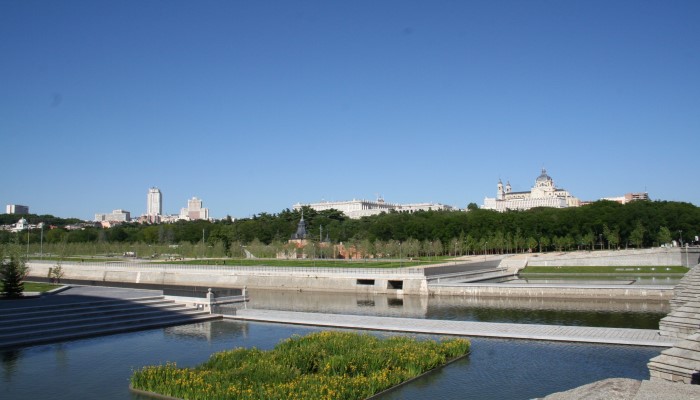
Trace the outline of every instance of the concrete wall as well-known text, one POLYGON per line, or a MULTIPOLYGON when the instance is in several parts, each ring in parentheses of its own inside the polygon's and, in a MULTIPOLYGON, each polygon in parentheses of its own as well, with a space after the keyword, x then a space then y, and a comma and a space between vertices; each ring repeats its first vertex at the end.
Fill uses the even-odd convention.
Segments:
MULTIPOLYGON (((370 293, 427 294, 427 284, 421 269, 394 269, 350 268, 344 269, 324 268, 245 267, 185 265, 122 263, 85 263, 65 262, 61 264, 64 274, 63 278, 96 282, 112 282, 188 286, 208 286, 238 288, 248 287, 261 289, 360 292, 370 293)), ((49 268, 54 267, 56 263, 32 261, 28 263, 30 276, 47 278, 49 268)))
POLYGON ((509 284, 501 285, 478 284, 450 285, 431 284, 429 288, 430 295, 441 296, 459 296, 533 298, 563 298, 604 299, 639 300, 657 300, 668 301, 673 297, 673 287, 653 286, 608 286, 604 287, 568 286, 558 286, 554 285, 546 286, 509 284))
POLYGON ((700 248, 655 248, 653 249, 609 251, 594 251, 563 253, 564 252, 534 254, 528 258, 528 266, 682 266, 691 267, 698 264, 700 256, 700 248))

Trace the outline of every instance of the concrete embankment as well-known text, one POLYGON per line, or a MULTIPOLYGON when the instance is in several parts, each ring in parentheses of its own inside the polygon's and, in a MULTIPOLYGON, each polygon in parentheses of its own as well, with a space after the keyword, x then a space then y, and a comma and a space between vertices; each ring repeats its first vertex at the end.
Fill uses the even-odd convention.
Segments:
MULTIPOLYGON (((94 284, 114 282, 139 284, 233 288, 241 288, 245 287, 263 289, 371 293, 428 294, 424 270, 419 268, 329 268, 285 267, 258 267, 199 265, 185 265, 138 263, 118 263, 62 262, 63 279, 71 279, 94 284)), ((48 276, 49 269, 55 266, 55 262, 32 261, 28 263, 30 276, 44 278, 48 276)))
MULTIPOLYGON (((539 285, 463 284, 467 281, 477 281, 489 278, 517 275, 518 271, 528 265, 680 265, 681 256, 689 257, 687 249, 675 249, 621 251, 579 252, 555 254, 520 254, 513 256, 489 256, 478 262, 462 260, 425 267, 401 268, 349 268, 269 267, 265 266, 251 267, 227 265, 189 265, 113 262, 104 263, 82 262, 61 262, 64 278, 87 284, 103 284, 116 283, 233 288, 244 288, 307 291, 433 295, 529 298, 605 298, 669 300, 670 296, 668 288, 652 286, 616 286, 605 285, 594 287, 583 285, 539 285)), ((32 261, 28 263, 30 277, 47 278, 50 269, 56 266, 55 262, 32 261)))
POLYGON ((542 253, 529 255, 527 263, 530 266, 649 266, 685 266, 690 268, 700 262, 700 247, 687 247, 677 248, 660 248, 633 250, 612 250, 542 253))
POLYGON ((602 285, 555 285, 551 284, 545 285, 523 284, 488 284, 470 283, 468 284, 430 284, 429 289, 430 294, 436 296, 490 297, 505 298, 576 298, 599 299, 642 300, 651 300, 668 301, 673 297, 673 287, 669 286, 602 285))

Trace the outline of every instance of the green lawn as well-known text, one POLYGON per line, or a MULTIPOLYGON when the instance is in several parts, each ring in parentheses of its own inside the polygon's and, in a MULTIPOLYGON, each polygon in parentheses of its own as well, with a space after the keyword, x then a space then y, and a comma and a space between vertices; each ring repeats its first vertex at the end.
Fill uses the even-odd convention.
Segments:
POLYGON ((174 264, 201 265, 219 265, 242 266, 263 266, 286 267, 319 267, 342 268, 389 268, 410 267, 430 264, 428 262, 414 261, 403 261, 371 260, 338 260, 318 259, 314 260, 304 259, 300 260, 268 259, 200 259, 198 260, 177 261, 167 262, 174 264))
POLYGON ((537 274, 554 274, 558 275, 569 274, 628 274, 632 275, 643 274, 656 274, 660 275, 673 274, 685 274, 689 269, 682 266, 545 266, 529 266, 520 272, 520 275, 537 274))
POLYGON ((44 292, 59 288, 64 285, 48 284, 49 283, 30 282, 24 281, 24 292, 44 292))

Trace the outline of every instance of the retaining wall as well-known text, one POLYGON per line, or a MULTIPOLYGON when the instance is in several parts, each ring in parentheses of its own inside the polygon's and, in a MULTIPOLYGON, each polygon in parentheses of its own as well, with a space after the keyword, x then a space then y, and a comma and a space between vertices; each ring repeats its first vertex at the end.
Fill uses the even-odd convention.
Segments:
MULTIPOLYGON (((113 282, 145 284, 188 286, 211 286, 227 288, 250 288, 286 290, 334 291, 376 293, 427 294, 427 285, 422 269, 416 268, 394 269, 360 268, 345 268, 249 267, 157 264, 121 263, 87 263, 65 262, 60 265, 64 273, 63 278, 95 282, 113 282)), ((46 278, 50 267, 55 267, 55 262, 32 261, 28 263, 30 276, 46 278)))
POLYGON ((483 284, 451 285, 431 284, 429 288, 430 295, 440 296, 491 297, 538 298, 569 298, 604 299, 637 300, 657 300, 668 301, 673 295, 673 287, 657 286, 607 286, 603 287, 579 285, 580 286, 549 285, 545 286, 508 284, 495 285, 483 284))
POLYGON ((636 250, 591 251, 564 253, 566 252, 535 254, 529 257, 527 264, 531 266, 685 266, 689 268, 699 263, 700 248, 694 247, 677 248, 660 248, 636 250))

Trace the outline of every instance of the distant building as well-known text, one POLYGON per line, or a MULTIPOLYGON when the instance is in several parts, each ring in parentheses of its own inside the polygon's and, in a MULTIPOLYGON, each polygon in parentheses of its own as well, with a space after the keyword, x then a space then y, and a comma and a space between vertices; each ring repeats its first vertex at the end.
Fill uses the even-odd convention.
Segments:
POLYGON ((209 211, 207 208, 203 208, 202 205, 203 204, 202 200, 195 197, 191 198, 193 199, 188 200, 188 204, 187 208, 182 208, 180 214, 180 219, 185 220, 209 220, 209 211))
POLYGON ((119 209, 111 211, 113 213, 99 214, 95 214, 95 222, 129 222, 131 219, 130 212, 124 210, 119 209))
POLYGON ((12 233, 13 232, 19 232, 31 228, 26 219, 22 218, 11 228, 12 233))
POLYGON ((24 215, 29 214, 29 207, 27 206, 22 205, 8 204, 6 207, 6 213, 9 214, 13 214, 24 215))
POLYGON ((601 198, 601 200, 613 201, 617 202, 621 204, 626 204, 633 201, 644 200, 649 200, 648 192, 637 192, 635 193, 628 193, 623 196, 601 198))
POLYGON ((563 189, 555 187, 553 180, 546 172, 543 167, 541 174, 536 180, 535 184, 530 191, 517 192, 513 192, 509 181, 504 188, 501 179, 497 185, 497 194, 495 198, 485 198, 484 203, 481 208, 495 210, 501 212, 509 210, 526 210, 538 207, 548 207, 557 208, 576 207, 580 206, 580 200, 572 195, 567 191, 563 189))
POLYGON ((321 211, 333 209, 343 212, 347 216, 352 219, 358 219, 367 216, 377 215, 383 212, 389 212, 391 211, 412 213, 418 211, 427 211, 431 210, 438 211, 450 211, 455 209, 451 206, 445 205, 438 203, 422 203, 398 204, 386 203, 381 197, 374 201, 365 200, 335 201, 337 202, 324 201, 317 203, 302 204, 298 203, 293 206, 293 210, 300 210, 302 207, 307 206, 317 211, 321 211))
POLYGON ((160 190, 155 187, 149 188, 147 199, 147 212, 146 216, 150 222, 158 222, 160 217, 162 214, 162 195, 160 190))

